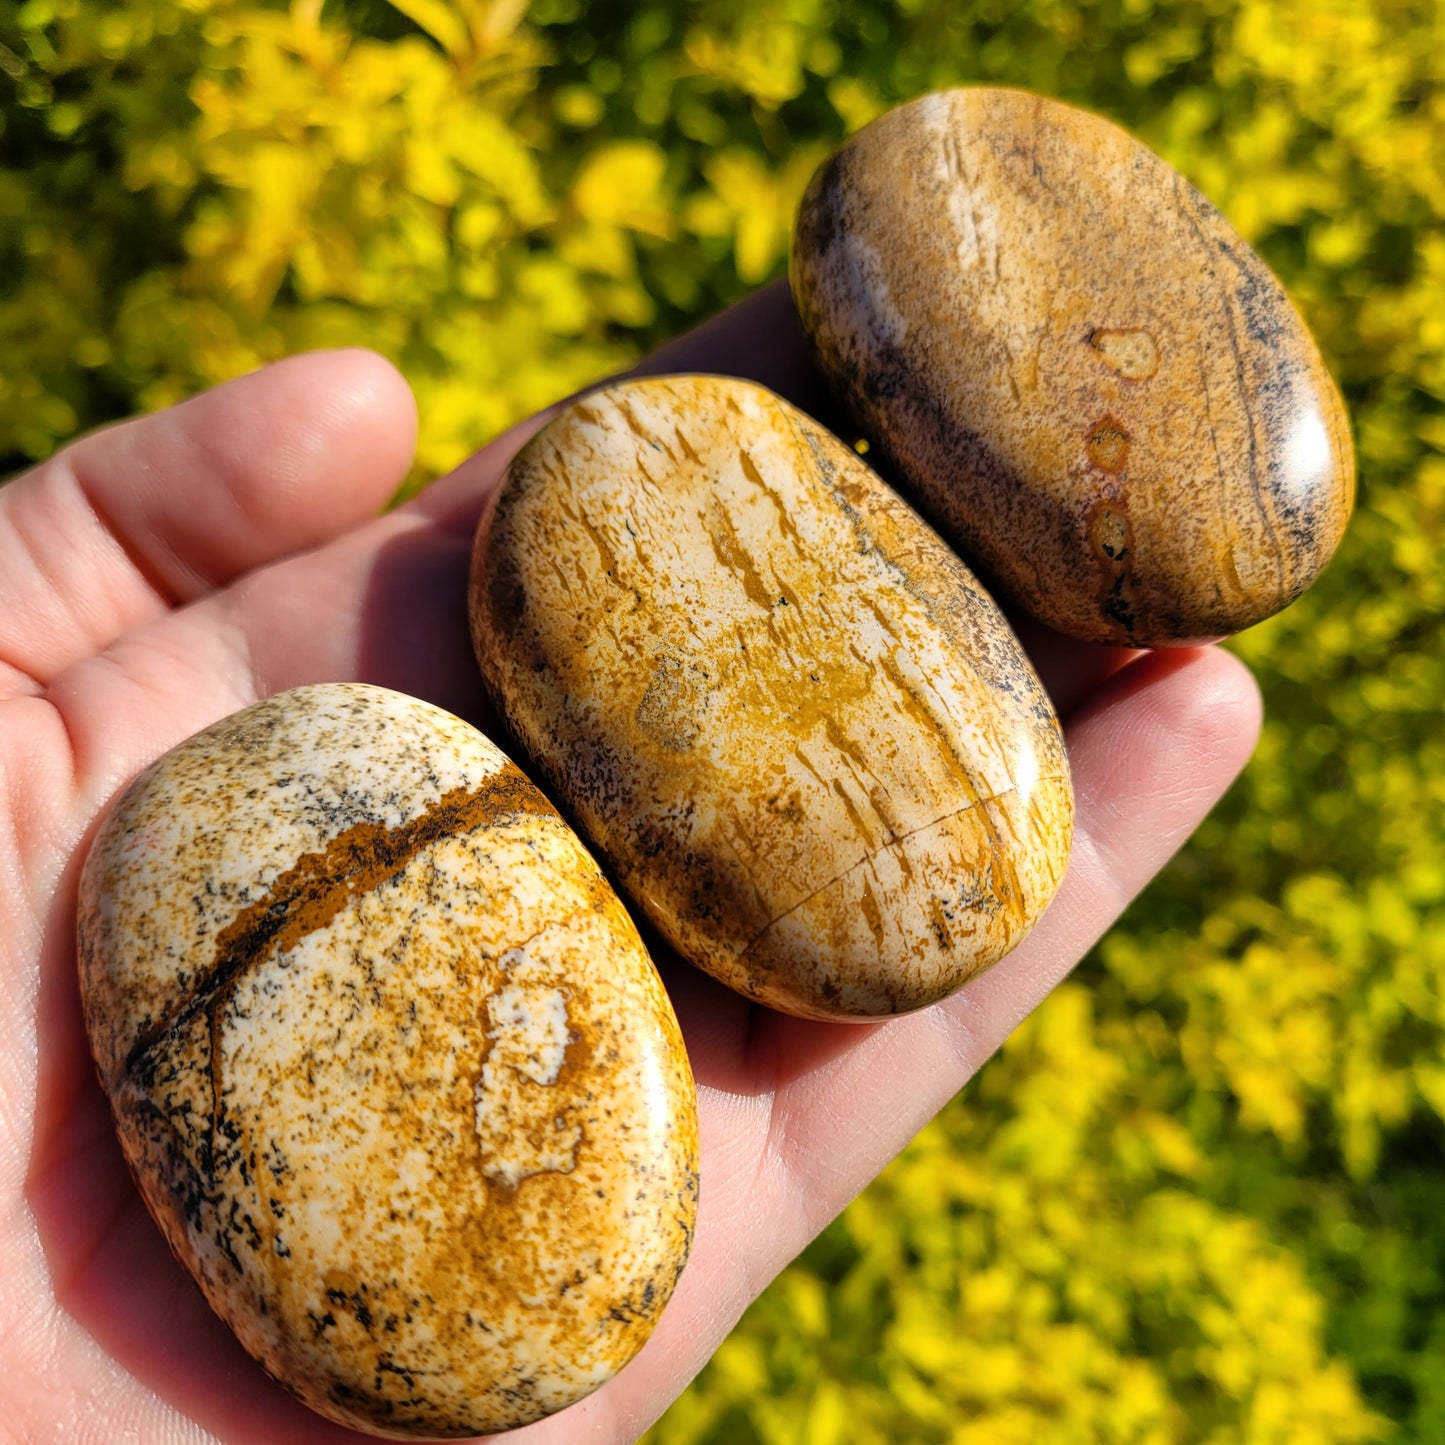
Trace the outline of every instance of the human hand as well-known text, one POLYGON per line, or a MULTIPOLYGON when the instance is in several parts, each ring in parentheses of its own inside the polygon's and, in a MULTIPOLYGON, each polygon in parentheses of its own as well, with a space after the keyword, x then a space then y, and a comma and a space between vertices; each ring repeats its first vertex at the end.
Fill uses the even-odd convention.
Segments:
MULTIPOLYGON (((8 922, 0 958, 0 1326, 5 1344, 4 1422, 19 1438, 235 1442, 250 1445, 360 1438, 311 1414, 263 1377, 173 1260, 128 1177, 83 1034, 74 963, 75 882, 87 838, 103 805, 156 755, 220 717, 284 687, 353 678, 410 691, 490 728, 464 616, 470 539, 483 502, 537 419, 514 429, 404 508, 375 516, 410 464, 416 414, 403 382, 378 358, 353 352, 314 354, 281 363, 169 411, 89 436, 0 492, 0 905, 8 922)), ((1140 654, 1075 645, 1035 627, 1019 629, 1065 723, 1079 809, 1070 870, 1054 903, 1022 947, 950 1000, 902 1019, 866 1026, 807 1022, 762 1011, 676 959, 659 959, 685 1034, 699 1089, 703 1155, 700 1215, 691 1261, 651 1340, 628 1369, 585 1402, 510 1437, 519 1445, 633 1441, 696 1372, 757 1292, 947 1101, 1083 953, 1195 827, 1248 757, 1258 729, 1258 695, 1241 664, 1215 648, 1140 654)), ((773 287, 658 354, 643 370, 701 370, 751 376, 827 420, 831 414, 784 291, 773 287)))

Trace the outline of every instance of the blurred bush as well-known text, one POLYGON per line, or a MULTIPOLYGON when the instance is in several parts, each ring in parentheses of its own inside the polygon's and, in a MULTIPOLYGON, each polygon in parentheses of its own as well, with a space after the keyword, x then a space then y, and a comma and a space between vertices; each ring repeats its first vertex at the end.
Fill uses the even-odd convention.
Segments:
POLYGON ((936 85, 975 81, 1023 85, 1102 110, 1140 134, 1197 182, 1269 259, 1303 307, 1346 389, 1359 434, 1361 509, 1339 559, 1304 602, 1234 643, 1261 675, 1270 717, 1256 762, 1222 809, 1094 956, 894 1167, 770 1289, 651 1438, 659 1444, 1078 1441, 1333 1442, 1388 1437, 1445 1442, 1445 1049, 1445 646, 1445 224, 1445 13, 1436 0, 597 0, 298 0, 289 8, 236 0, 0 0, 0 471, 44 455, 80 427, 175 398, 296 348, 358 341, 396 358, 418 391, 423 417, 420 482, 523 414, 614 367, 782 269, 791 206, 820 154, 883 107, 936 85))

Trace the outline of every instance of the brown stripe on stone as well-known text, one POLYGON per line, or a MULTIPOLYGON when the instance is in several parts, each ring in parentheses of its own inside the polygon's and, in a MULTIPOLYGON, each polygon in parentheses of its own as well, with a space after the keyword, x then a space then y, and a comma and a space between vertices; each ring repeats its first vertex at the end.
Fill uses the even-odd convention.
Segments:
POLYGON ((419 853, 445 837, 460 836, 514 814, 558 817, 548 801, 515 764, 509 762, 475 790, 456 788, 441 796, 410 822, 390 828, 380 823, 361 823, 335 836, 323 850, 306 854, 277 878, 271 889, 241 912, 218 936, 213 962, 188 995, 142 1033, 127 1055, 123 1074, 130 1077, 160 1042, 205 1010, 209 1011, 213 1136, 221 1121, 220 1033, 225 1007, 244 974, 269 956, 292 949, 308 935, 326 927, 354 898, 372 891, 399 875, 419 853))

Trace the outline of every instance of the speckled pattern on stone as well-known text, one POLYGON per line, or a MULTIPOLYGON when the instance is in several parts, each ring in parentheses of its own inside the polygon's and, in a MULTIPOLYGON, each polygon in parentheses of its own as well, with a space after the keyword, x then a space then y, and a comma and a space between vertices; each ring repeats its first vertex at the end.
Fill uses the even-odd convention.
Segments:
POLYGON ((697 1204, 695 1093, 674 1014, 631 921, 590 857, 535 787, 475 729, 432 706, 372 687, 337 685, 297 689, 251 707, 181 745, 138 778, 103 824, 82 876, 79 942, 82 990, 89 1034, 129 1163, 171 1246, 248 1349, 299 1397, 328 1417, 377 1434, 467 1436, 523 1423, 571 1403, 616 1373, 649 1335, 687 1256, 697 1204))
POLYGON ((824 368, 868 437, 881 444, 923 508, 997 591, 1059 630, 1089 641, 1148 645, 1200 640, 1237 631, 1283 608, 1310 584, 1337 547, 1354 500, 1354 454, 1342 401, 1302 320, 1267 267, 1193 187, 1127 133, 1089 113, 1020 92, 978 88, 931 94, 889 112, 851 138, 817 171, 800 208, 790 266, 795 300, 824 368))
POLYGON ((518 455, 477 534, 471 608, 480 664, 512 728, 635 902, 683 954, 747 996, 806 1017, 871 1017, 910 1010, 945 996, 1012 947, 1041 912, 1065 871, 1073 800, 1054 711, 1005 620, 965 567, 855 454, 790 405, 748 382, 676 376, 616 385, 568 408, 518 455))

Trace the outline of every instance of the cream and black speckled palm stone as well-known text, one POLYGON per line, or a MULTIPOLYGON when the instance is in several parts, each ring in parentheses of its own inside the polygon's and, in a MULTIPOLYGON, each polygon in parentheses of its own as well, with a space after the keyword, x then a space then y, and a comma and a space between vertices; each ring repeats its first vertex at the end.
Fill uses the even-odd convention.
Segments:
POLYGON ((129 1164, 171 1247, 242 1342, 291 1392, 334 1421, 386 1436, 464 1437, 522 1424, 568 1405, 610 1378, 645 1342, 681 1271, 693 1232, 697 1185, 696 1098, 673 1010, 630 919, 578 840, 517 768, 474 729, 434 707, 375 688, 336 684, 285 692, 213 726, 160 759, 131 786, 105 820, 82 873, 79 930, 81 984, 89 1036, 129 1164))

